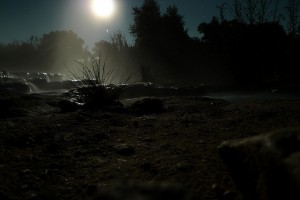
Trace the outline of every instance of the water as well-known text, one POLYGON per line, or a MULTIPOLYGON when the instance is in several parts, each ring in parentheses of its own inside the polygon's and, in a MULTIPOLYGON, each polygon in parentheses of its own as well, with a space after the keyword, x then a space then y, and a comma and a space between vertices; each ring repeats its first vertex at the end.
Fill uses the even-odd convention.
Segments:
MULTIPOLYGON (((213 90, 209 88, 197 87, 188 87, 178 88, 170 86, 164 87, 150 83, 140 83, 125 84, 126 88, 122 95, 121 93, 121 98, 130 98, 146 96, 200 96, 219 99, 223 99, 229 102, 235 103, 248 101, 253 100, 281 100, 285 99, 294 100, 300 100, 300 86, 295 87, 287 88, 289 90, 277 90, 265 92, 258 91, 252 92, 230 91, 226 91, 225 92, 226 88, 217 90, 213 90)), ((11 73, 14 75, 8 74, 10 73, 0 71, 0 80, 10 82, 23 84, 27 84, 30 89, 30 93, 33 93, 49 95, 60 95, 67 92, 74 87, 74 83, 69 83, 73 81, 64 81, 63 78, 64 76, 60 74, 40 73, 11 73)))
POLYGON ((35 93, 39 92, 39 88, 34 84, 30 82, 25 82, 29 85, 30 89, 30 93, 35 93))
POLYGON ((52 90, 39 90, 35 92, 31 92, 37 94, 49 95, 54 96, 58 96, 68 92, 70 90, 68 89, 56 89, 52 90))
POLYGON ((220 92, 216 93, 208 93, 205 97, 218 99, 222 99, 229 102, 234 103, 244 102, 248 101, 257 100, 300 100, 300 93, 281 93, 263 92, 220 92))

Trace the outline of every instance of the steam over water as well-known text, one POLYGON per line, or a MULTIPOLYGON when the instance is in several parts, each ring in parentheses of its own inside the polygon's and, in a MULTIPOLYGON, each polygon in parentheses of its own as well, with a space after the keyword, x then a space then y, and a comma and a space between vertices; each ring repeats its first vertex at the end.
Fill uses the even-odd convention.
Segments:
MULTIPOLYGON (((124 88, 124 91, 120 98, 132 98, 146 96, 154 96, 158 97, 169 96, 201 96, 210 98, 223 99, 229 102, 235 103, 253 100, 267 100, 278 99, 276 100, 291 99, 300 100, 300 86, 291 86, 284 88, 260 91, 240 91, 224 88, 216 90, 217 89, 207 86, 195 86, 183 87, 165 86, 149 83, 137 82, 139 83, 132 83, 119 86, 124 88)), ((0 71, 0 89, 4 88, 14 93, 33 93, 53 95, 59 95, 67 92, 76 87, 76 81, 68 79, 63 74, 39 73, 9 73, 4 71, 0 71)))
POLYGON ((29 85, 30 89, 30 93, 34 93, 39 92, 39 90, 37 86, 30 82, 25 82, 29 85))
POLYGON ((223 99, 229 102, 234 103, 244 102, 254 100, 286 100, 284 99, 300 100, 300 92, 294 91, 288 91, 288 92, 279 90, 279 91, 274 92, 270 91, 266 91, 262 92, 261 91, 255 92, 242 92, 238 91, 234 92, 221 92, 215 93, 217 92, 205 94, 207 95, 204 96, 210 98, 223 99))

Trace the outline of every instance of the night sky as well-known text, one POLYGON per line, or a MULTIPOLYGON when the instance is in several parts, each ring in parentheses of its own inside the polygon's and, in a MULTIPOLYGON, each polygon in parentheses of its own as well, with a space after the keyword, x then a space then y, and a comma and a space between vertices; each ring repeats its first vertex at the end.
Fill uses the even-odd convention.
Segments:
MULTIPOLYGON (((77 35, 83 39, 88 47, 92 47, 94 43, 103 39, 109 41, 113 32, 120 30, 127 36, 129 44, 132 40, 128 30, 132 20, 132 6, 142 6, 143 0, 116 0, 118 8, 116 13, 111 19, 99 19, 92 13, 89 0, 6 0, 0 0, 0 43, 6 43, 14 41, 25 41, 32 35, 40 36, 51 31, 62 30, 73 30, 77 35)), ((180 14, 184 16, 186 27, 189 31, 190 37, 198 36, 197 27, 199 23, 210 20, 213 15, 218 16, 218 10, 215 5, 220 5, 226 0, 189 0, 185 1, 181 0, 160 0, 158 1, 163 13, 167 6, 174 4, 178 6, 180 14)))

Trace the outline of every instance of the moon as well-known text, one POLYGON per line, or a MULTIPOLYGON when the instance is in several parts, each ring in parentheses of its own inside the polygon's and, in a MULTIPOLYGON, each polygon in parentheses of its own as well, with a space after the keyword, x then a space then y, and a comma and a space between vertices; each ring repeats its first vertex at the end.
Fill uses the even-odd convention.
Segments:
POLYGON ((107 18, 113 15, 113 14, 115 10, 115 1, 113 0, 92 0, 91 6, 93 11, 95 15, 103 18, 107 18))

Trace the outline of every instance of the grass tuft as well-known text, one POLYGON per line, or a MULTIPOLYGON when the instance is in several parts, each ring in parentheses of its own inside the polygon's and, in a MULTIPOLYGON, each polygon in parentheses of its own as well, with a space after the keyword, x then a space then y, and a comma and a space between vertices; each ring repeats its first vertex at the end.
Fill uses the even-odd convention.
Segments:
POLYGON ((125 78, 121 75, 119 71, 113 70, 107 70, 107 65, 108 55, 103 59, 101 54, 97 57, 87 51, 88 61, 75 61, 78 66, 72 70, 67 67, 67 68, 71 74, 72 79, 75 79, 78 84, 79 82, 79 87, 77 88, 77 92, 79 97, 79 101, 83 103, 85 108, 89 110, 96 111, 108 106, 120 105, 119 98, 123 89, 122 85, 125 85, 130 80, 130 76, 125 78))

